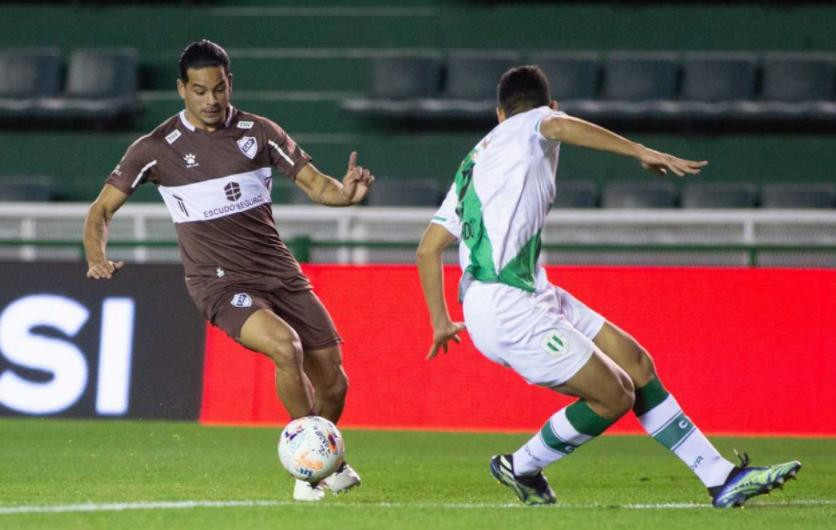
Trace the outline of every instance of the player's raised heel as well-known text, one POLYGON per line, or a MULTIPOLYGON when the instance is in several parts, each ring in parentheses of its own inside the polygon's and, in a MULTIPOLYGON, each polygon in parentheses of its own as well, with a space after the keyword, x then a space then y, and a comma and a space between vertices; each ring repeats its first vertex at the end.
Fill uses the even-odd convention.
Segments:
POLYGON ((312 502, 320 501, 325 498, 325 493, 321 484, 313 484, 302 480, 296 479, 295 482, 293 494, 293 499, 297 501, 312 502))
POLYGON ((497 481, 513 490, 523 503, 530 505, 552 504, 556 502, 556 498, 545 477, 541 472, 531 476, 519 476, 514 474, 512 454, 497 455, 492 458, 490 464, 490 473, 497 481))
POLYGON ((709 488, 709 493, 712 497, 714 506, 719 508, 742 507, 747 500, 758 495, 767 494, 775 488, 782 488, 786 481, 794 479, 801 468, 801 462, 794 461, 763 467, 748 467, 749 461, 748 455, 744 453, 741 459, 741 465, 734 468, 727 478, 723 485, 709 488))
POLYGON ((333 493, 338 494, 344 492, 361 485, 361 477, 347 463, 343 463, 334 473, 323 480, 324 486, 331 490, 333 493))

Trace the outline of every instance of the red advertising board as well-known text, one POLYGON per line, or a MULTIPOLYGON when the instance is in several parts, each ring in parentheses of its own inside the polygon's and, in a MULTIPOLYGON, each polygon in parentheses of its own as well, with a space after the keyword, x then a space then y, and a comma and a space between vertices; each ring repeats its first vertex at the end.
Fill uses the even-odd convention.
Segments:
MULTIPOLYGON (((551 281, 563 287, 637 338, 653 355, 662 380, 696 424, 709 433, 836 435, 836 270, 615 267, 553 267, 548 270, 551 281)), ((350 391, 341 425, 349 427, 512 431, 531 431, 570 400, 549 390, 525 384, 516 374, 483 358, 467 338, 433 361, 424 360, 432 334, 414 266, 339 266, 311 265, 304 267, 343 335, 345 364, 350 380, 350 391)), ((271 362, 237 345, 216 328, 207 329, 201 422, 215 424, 283 424, 288 418, 275 396, 271 362)), ((451 266, 445 270, 448 301, 455 318, 462 317, 456 294, 459 270, 451 266)), ((615 432, 641 432, 630 414, 611 428, 615 432)))

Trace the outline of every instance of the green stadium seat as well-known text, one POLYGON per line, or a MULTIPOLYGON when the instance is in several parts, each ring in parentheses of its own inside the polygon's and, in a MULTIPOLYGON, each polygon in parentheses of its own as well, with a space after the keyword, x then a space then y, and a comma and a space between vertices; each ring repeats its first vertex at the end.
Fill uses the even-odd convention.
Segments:
POLYGON ((496 86, 502 74, 519 62, 520 56, 517 52, 496 51, 457 50, 449 53, 446 62, 446 85, 444 93, 444 97, 452 99, 477 100, 496 100, 496 86))
POLYGON ((598 185, 595 181, 580 179, 571 179, 563 180, 558 178, 556 182, 556 192, 553 207, 558 208, 593 208, 598 205, 599 195, 598 185))
POLYGON ((765 55, 762 60, 763 78, 762 100, 771 101, 800 102, 811 101, 825 101, 833 99, 836 88, 836 70, 834 66, 836 54, 784 53, 771 53, 765 55))
POLYGON ((52 178, 40 175, 6 175, 0 177, 0 201, 32 201, 45 202, 53 199, 52 186, 52 178))
POLYGON ((833 208, 836 204, 836 186, 831 183, 806 183, 781 182, 763 184, 761 191, 761 207, 766 208, 833 208))
POLYGON ((620 180, 606 183, 603 188, 602 195, 602 206, 606 208, 675 208, 677 204, 677 191, 676 186, 673 182, 665 180, 620 180))
POLYGON ((374 59, 371 68, 372 98, 398 99, 425 98, 436 97, 441 89, 443 63, 440 55, 396 55, 374 59))
POLYGON ((0 50, 0 118, 11 119, 24 118, 30 115, 37 98, 57 95, 60 89, 61 75, 61 57, 60 50, 56 48, 14 48, 0 50))
POLYGON ((758 189, 755 184, 744 182, 699 182, 689 181, 683 187, 681 196, 682 208, 689 208, 709 209, 717 208, 753 208, 757 206, 758 189))
POLYGON ((682 80, 681 99, 688 100, 710 102, 741 100, 749 100, 753 98, 755 90, 756 70, 756 60, 754 54, 744 53, 714 52, 692 52, 684 55, 682 63, 682 80))
POLYGON ((395 206, 430 207, 438 206, 442 198, 441 192, 438 182, 433 179, 388 179, 384 177, 376 179, 373 189, 366 198, 364 204, 368 206, 386 207, 395 206))
POLYGON ((661 52, 635 52, 625 51, 610 53, 604 63, 604 74, 603 97, 608 100, 627 101, 668 100, 675 98, 678 67, 677 57, 675 53, 661 52))
POLYGON ((138 67, 138 52, 130 47, 107 50, 87 49, 74 51, 71 55, 69 61, 66 87, 61 97, 43 98, 38 101, 36 108, 37 116, 48 119, 99 124, 112 124, 121 119, 131 119, 139 109, 137 89, 138 67))
POLYGON ((539 66, 547 76, 549 81, 552 97, 559 101, 593 99, 597 97, 599 85, 601 58, 599 53, 590 51, 570 52, 551 51, 534 53, 528 57, 528 62, 539 66))

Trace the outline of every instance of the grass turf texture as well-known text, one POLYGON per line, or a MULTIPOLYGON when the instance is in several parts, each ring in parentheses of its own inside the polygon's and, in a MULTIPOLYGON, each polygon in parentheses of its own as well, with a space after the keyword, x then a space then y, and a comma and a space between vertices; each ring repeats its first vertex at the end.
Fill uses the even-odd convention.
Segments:
POLYGON ((513 451, 527 435, 345 430, 347 456, 365 480, 361 488, 314 505, 291 502, 292 481, 278 463, 275 447, 279 429, 207 427, 187 423, 6 419, 0 420, 0 529, 59 528, 164 528, 168 529, 251 528, 571 528, 825 528, 836 519, 836 439, 758 438, 713 438, 719 449, 728 456, 734 447, 749 452, 757 466, 797 458, 805 465, 798 479, 782 491, 750 501, 744 510, 709 509, 706 491, 679 460, 645 436, 604 436, 548 469, 547 474, 559 500, 553 507, 526 507, 488 475, 488 460, 493 453, 513 451), (263 505, 141 509, 48 513, 3 513, 16 506, 155 502, 159 501, 263 501, 263 505))

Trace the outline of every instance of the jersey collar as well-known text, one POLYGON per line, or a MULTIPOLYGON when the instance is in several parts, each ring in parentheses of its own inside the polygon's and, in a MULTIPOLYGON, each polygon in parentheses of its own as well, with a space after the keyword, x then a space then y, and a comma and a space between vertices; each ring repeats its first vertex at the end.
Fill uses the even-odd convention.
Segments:
MULTIPOLYGON (((179 116, 181 124, 187 129, 192 132, 196 132, 196 127, 187 120, 186 116, 185 109, 179 112, 179 116)), ((232 121, 235 114, 237 114, 237 110, 230 104, 228 107, 227 117, 224 123, 224 128, 229 127, 232 121)))

